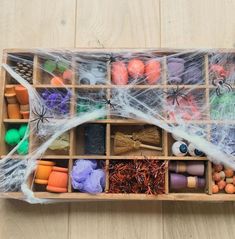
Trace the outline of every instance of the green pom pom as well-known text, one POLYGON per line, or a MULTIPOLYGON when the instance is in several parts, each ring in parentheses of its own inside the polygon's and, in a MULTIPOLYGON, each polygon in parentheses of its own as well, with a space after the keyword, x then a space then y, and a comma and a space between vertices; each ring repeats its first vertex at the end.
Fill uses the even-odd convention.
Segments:
POLYGON ((20 135, 18 131, 18 130, 15 129, 11 129, 7 131, 5 135, 5 141, 8 145, 13 146, 17 145, 20 141, 20 135))
POLYGON ((50 73, 52 73, 56 68, 56 62, 52 60, 47 60, 44 64, 43 66, 44 70, 45 70, 50 73))
POLYGON ((22 139, 25 135, 28 129, 28 125, 26 124, 22 124, 19 129, 19 134, 22 139))
POLYGON ((67 62, 63 61, 59 61, 57 64, 57 68, 60 73, 62 73, 69 68, 69 64, 67 62))
POLYGON ((28 140, 25 140, 25 142, 24 140, 18 148, 17 151, 20 155, 24 155, 28 154, 29 146, 29 144, 28 140))

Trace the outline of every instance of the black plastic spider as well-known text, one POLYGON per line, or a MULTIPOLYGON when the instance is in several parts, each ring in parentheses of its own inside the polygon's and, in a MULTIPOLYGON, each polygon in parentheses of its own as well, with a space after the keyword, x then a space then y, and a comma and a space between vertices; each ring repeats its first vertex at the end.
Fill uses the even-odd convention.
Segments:
POLYGON ((167 99, 170 98, 168 99, 172 99, 173 106, 174 104, 175 106, 175 101, 179 107, 180 103, 179 105, 179 97, 180 97, 187 101, 187 96, 182 92, 185 88, 184 87, 180 88, 179 87, 178 85, 176 89, 171 89, 171 90, 167 92, 163 91, 166 95, 167 93, 167 99))
POLYGON ((107 99, 105 96, 104 99, 103 99, 105 104, 109 105, 114 109, 115 109, 114 105, 111 103, 111 99, 107 99))
POLYGON ((216 92, 217 96, 221 96, 222 95, 226 92, 227 93, 231 91, 232 90, 232 86, 230 84, 226 83, 226 78, 224 77, 218 77, 220 78, 216 78, 212 79, 212 84, 217 87, 216 90, 216 92))
POLYGON ((41 112, 38 112, 36 109, 32 110, 33 114, 37 116, 38 117, 30 121, 31 122, 37 121, 36 127, 37 125, 37 131, 39 131, 39 124, 40 122, 43 123, 46 121, 46 122, 50 122, 47 120, 54 117, 51 117, 45 116, 47 112, 47 110, 43 105, 41 109, 40 108, 41 112))

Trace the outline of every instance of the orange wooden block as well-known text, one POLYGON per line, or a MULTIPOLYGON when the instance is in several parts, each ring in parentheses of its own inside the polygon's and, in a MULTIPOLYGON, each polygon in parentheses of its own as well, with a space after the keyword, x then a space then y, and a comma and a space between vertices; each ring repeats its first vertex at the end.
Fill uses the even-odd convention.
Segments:
POLYGON ((26 88, 20 85, 15 87, 16 97, 18 101, 21 105, 28 105, 29 103, 29 97, 28 92, 26 88))
POLYGON ((63 193, 67 192, 68 182, 68 170, 67 168, 57 167, 53 167, 53 171, 51 173, 49 177, 47 189, 47 191, 54 192, 63 193))
POLYGON ((11 119, 19 119, 23 118, 21 117, 19 104, 15 103, 17 104, 8 104, 7 106, 8 118, 11 119))
POLYGON ((48 183, 48 179, 51 173, 52 169, 55 164, 54 162, 41 160, 39 161, 38 162, 38 166, 36 170, 35 181, 35 183, 45 185, 49 184, 48 183))

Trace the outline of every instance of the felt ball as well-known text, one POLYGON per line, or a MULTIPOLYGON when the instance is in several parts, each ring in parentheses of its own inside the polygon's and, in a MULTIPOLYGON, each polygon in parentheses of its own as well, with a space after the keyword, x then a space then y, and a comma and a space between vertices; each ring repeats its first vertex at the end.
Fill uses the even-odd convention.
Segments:
POLYGON ((62 73, 69 68, 69 63, 64 61, 59 61, 57 64, 57 68, 60 73, 62 73))
POLYGON ((52 78, 50 82, 51 85, 56 86, 60 86, 64 85, 63 80, 62 78, 56 76, 52 78))
POLYGON ((182 141, 176 141, 172 146, 172 153, 176 156, 185 156, 187 154, 188 150, 188 148, 186 144, 182 141))
POLYGON ((219 190, 223 190, 225 188, 226 184, 227 183, 223 180, 220 180, 217 185, 218 185, 219 189, 219 190))
POLYGON ((128 82, 128 72, 126 66, 124 62, 118 61, 119 62, 114 62, 112 63, 112 67, 111 72, 112 82, 117 85, 126 85, 128 82))
POLYGON ((138 78, 143 76, 144 75, 145 67, 144 62, 138 59, 133 59, 129 61, 128 66, 128 71, 129 75, 133 78, 138 78))
POLYGON ((63 74, 63 79, 66 80, 71 80, 73 75, 73 71, 69 69, 68 69, 64 71, 63 74))
POLYGON ((28 127, 28 125, 26 124, 22 124, 19 129, 19 134, 22 139, 25 135, 27 131, 28 127))
POLYGON ((215 172, 219 172, 223 170, 223 165, 221 164, 215 164, 214 163, 213 168, 215 172))
POLYGON ((212 66, 211 64, 210 71, 217 73, 219 76, 223 76, 222 77, 227 75, 227 73, 224 68, 224 67, 217 64, 213 64, 212 66))
POLYGON ((216 184, 212 186, 212 193, 214 194, 219 192, 219 189, 218 184, 217 186, 216 184))
POLYGON ((233 184, 227 184, 225 188, 225 192, 229 194, 233 194, 235 190, 235 188, 233 184))
POLYGON ((7 131, 5 135, 5 141, 8 145, 13 146, 17 145, 20 141, 20 135, 18 131, 18 130, 15 129, 11 129, 7 131))
POLYGON ((226 168, 224 171, 226 177, 232 177, 234 174, 233 170, 229 168, 226 168))
POLYGON ((47 60, 44 64, 43 66, 44 70, 50 73, 52 73, 56 68, 56 62, 52 60, 47 60))
POLYGON ((17 149, 17 151, 20 155, 24 155, 28 154, 29 147, 29 143, 28 140, 24 140, 19 146, 17 149))
POLYGON ((156 82, 160 79, 161 71, 161 65, 159 61, 155 60, 151 60, 147 62, 145 66, 145 71, 146 79, 148 83, 148 84, 152 85, 158 83, 156 82))

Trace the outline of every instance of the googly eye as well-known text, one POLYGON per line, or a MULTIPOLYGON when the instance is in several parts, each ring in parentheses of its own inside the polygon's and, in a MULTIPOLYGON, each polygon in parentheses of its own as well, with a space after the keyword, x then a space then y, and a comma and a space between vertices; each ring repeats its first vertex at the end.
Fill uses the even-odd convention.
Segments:
POLYGON ((188 147, 188 151, 191 156, 194 156, 199 157, 203 155, 203 152, 195 148, 193 144, 190 143, 188 147))
POLYGON ((172 153, 176 156, 185 156, 187 154, 188 150, 188 148, 186 144, 182 141, 176 141, 172 146, 172 153))

